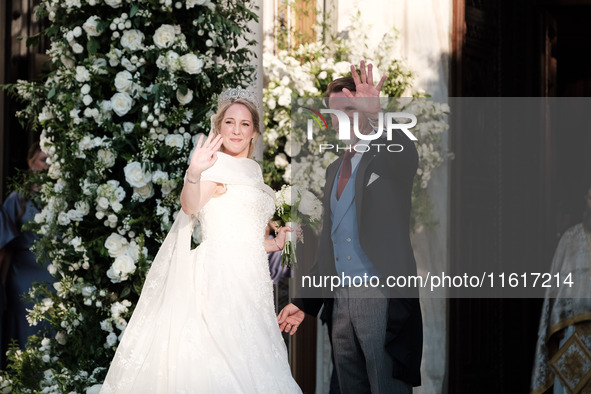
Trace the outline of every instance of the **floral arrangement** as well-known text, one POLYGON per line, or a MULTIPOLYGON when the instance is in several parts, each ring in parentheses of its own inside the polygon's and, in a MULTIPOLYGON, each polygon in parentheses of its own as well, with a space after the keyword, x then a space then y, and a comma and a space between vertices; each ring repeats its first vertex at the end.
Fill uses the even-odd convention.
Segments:
POLYGON ((19 81, 12 89, 27 105, 18 115, 40 131, 41 148, 49 155, 49 172, 39 181, 44 207, 32 226, 43 238, 34 246, 39 261, 50 261, 49 269, 55 280, 54 288, 38 287, 31 290, 30 297, 38 301, 29 316, 30 324, 48 321, 55 331, 43 337, 32 337, 25 351, 13 349, 9 356, 9 365, 0 382, 0 387, 19 392, 69 393, 80 392, 101 383, 138 297, 147 271, 180 206, 178 196, 182 187, 184 174, 197 132, 208 132, 216 94, 230 86, 247 86, 253 75, 248 25, 257 18, 251 1, 212 0, 42 0, 38 10, 38 18, 48 18, 52 25, 44 32, 51 44, 49 51, 51 70, 42 83, 19 81))
POLYGON ((293 235, 297 233, 297 228, 302 225, 307 225, 314 229, 318 228, 322 215, 322 205, 320 201, 312 192, 297 187, 284 184, 280 190, 276 192, 276 201, 275 199, 276 210, 274 219, 282 225, 290 227, 293 231, 286 234, 286 241, 282 255, 282 266, 295 267, 297 260, 295 250, 297 241, 304 242, 302 234, 298 235, 296 240, 293 235))
MULTIPOLYGON (((395 57, 395 46, 398 33, 394 30, 386 34, 374 51, 368 48, 367 27, 361 23, 361 15, 359 11, 353 18, 349 28, 338 36, 330 38, 331 46, 319 42, 302 44, 293 49, 282 48, 275 54, 265 53, 263 58, 266 86, 264 90, 264 117, 265 131, 264 138, 266 145, 263 162, 265 181, 271 186, 278 189, 282 183, 303 185, 317 195, 321 196, 325 179, 325 168, 336 159, 335 153, 325 151, 320 154, 319 145, 335 141, 335 136, 319 135, 310 141, 304 140, 305 133, 292 130, 292 99, 321 97, 331 81, 337 78, 350 75, 350 66, 364 60, 378 68, 374 75, 389 75, 382 89, 383 95, 392 98, 409 97, 410 99, 390 100, 398 109, 414 113, 421 121, 413 131, 418 139, 419 167, 413 188, 413 210, 411 214, 411 228, 414 232, 422 225, 436 224, 426 189, 433 170, 452 155, 441 149, 441 134, 448 129, 447 116, 449 109, 447 105, 428 100, 424 92, 413 90, 412 85, 414 76, 403 60, 395 57)), ((316 31, 327 31, 318 25, 316 31)))

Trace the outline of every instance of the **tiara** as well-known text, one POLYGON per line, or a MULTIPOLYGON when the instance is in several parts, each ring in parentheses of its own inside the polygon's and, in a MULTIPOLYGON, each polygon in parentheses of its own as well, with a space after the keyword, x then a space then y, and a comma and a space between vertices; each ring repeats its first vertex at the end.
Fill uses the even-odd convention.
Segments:
POLYGON ((253 104, 258 108, 258 104, 256 96, 248 90, 247 90, 240 87, 236 88, 231 88, 226 90, 221 93, 218 99, 218 107, 220 107, 222 103, 229 100, 242 99, 249 101, 253 104))

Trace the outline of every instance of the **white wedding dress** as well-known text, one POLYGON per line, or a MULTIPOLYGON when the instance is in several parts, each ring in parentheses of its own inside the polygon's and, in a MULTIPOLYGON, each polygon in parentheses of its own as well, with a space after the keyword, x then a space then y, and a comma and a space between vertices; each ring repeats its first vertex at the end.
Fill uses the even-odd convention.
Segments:
POLYGON ((259 165, 253 160, 218 153, 216 164, 202 174, 202 180, 209 180, 225 184, 227 189, 223 195, 211 199, 199 213, 203 239, 198 249, 190 250, 190 241, 195 220, 181 211, 156 257, 145 282, 139 302, 127 327, 100 393, 302 393, 291 374, 285 345, 279 330, 273 304, 272 289, 267 257, 263 244, 265 228, 274 211, 274 193, 263 181, 259 165))

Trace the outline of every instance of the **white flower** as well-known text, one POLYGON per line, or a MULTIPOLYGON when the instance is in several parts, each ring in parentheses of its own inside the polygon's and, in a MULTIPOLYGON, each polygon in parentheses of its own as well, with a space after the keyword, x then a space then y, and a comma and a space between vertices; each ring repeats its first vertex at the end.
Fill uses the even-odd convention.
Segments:
POLYGON ((67 342, 67 334, 61 331, 59 331, 55 336, 56 341, 61 345, 65 345, 67 342))
POLYGON ((141 164, 138 162, 131 162, 125 166, 124 170, 126 181, 133 187, 142 187, 151 181, 151 173, 143 171, 141 164))
POLYGON ((170 47, 174 43, 175 37, 175 29, 173 25, 164 24, 158 28, 155 32, 153 38, 154 42, 157 47, 162 49, 170 47))
POLYGON ((105 3, 113 8, 117 8, 121 7, 122 3, 122 0, 105 0, 105 3))
POLYGON ((291 169, 291 164, 289 164, 285 169, 284 175, 283 176, 283 180, 287 183, 291 183, 292 178, 291 169))
POLYGON ((141 187, 134 187, 134 194, 137 194, 138 198, 139 201, 142 202, 152 197, 153 197, 154 193, 153 184, 150 182, 141 187))
POLYGON ((168 173, 158 170, 157 170, 153 172, 152 177, 152 182, 157 184, 161 181, 170 179, 168 173))
POLYGON ((130 92, 133 86, 132 74, 128 71, 122 71, 117 73, 114 82, 114 84, 118 92, 130 92))
POLYGON ((156 62, 156 66, 160 69, 166 69, 167 65, 167 60, 165 56, 161 55, 157 58, 156 62))
POLYGON ((190 89, 188 89, 186 94, 184 96, 179 89, 176 91, 176 95, 177 99, 181 105, 185 105, 191 102, 193 98, 193 91, 190 89))
POLYGON ((180 61, 180 57, 177 52, 172 51, 168 51, 166 55, 166 61, 171 71, 175 71, 179 70, 181 66, 180 61))
POLYGON ((286 167, 289 163, 285 154, 281 153, 280 153, 275 157, 274 162, 274 164, 277 168, 282 169, 286 167))
POLYGON ((83 66, 77 66, 76 69, 76 73, 75 78, 78 82, 82 83, 88 81, 90 81, 90 74, 88 70, 83 66))
POLYGON ((117 342, 117 336, 115 333, 111 332, 107 337, 106 342, 107 340, 107 345, 110 347, 114 346, 117 342))
POLYGON ((124 32, 122 36, 120 41, 122 46, 123 47, 132 51, 136 51, 143 48, 143 41, 145 37, 141 31, 135 29, 131 29, 124 32))
POLYGON ((175 188, 177 183, 175 181, 171 180, 165 180, 163 181, 162 182, 162 194, 165 196, 171 193, 175 188))
POLYGON ((187 0, 186 4, 186 8, 188 9, 192 8, 196 5, 202 5, 207 1, 205 0, 187 0))
POLYGON ((99 16, 94 15, 94 16, 89 17, 83 25, 82 27, 87 34, 88 36, 95 37, 100 36, 102 32, 98 32, 97 27, 100 20, 99 16))
POLYGON ((58 216, 58 224, 65 226, 69 224, 70 222, 70 218, 69 218, 67 213, 63 212, 60 212, 58 216))
POLYGON ((89 95, 84 95, 82 100, 85 106, 89 106, 93 101, 92 97, 89 95))
POLYGON ((184 137, 178 134, 170 134, 165 137, 165 143, 167 146, 174 147, 180 149, 182 148, 184 143, 184 137))
POLYGON ((83 52, 84 51, 84 47, 80 44, 78 43, 74 43, 72 46, 72 51, 77 54, 79 54, 83 52))
POLYGON ((285 93, 280 96, 277 101, 277 103, 281 106, 287 107, 291 105, 291 89, 285 89, 285 93))
POLYGON ((82 288, 81 294, 85 297, 90 297, 96 290, 96 286, 86 286, 82 288))
POLYGON ((301 145, 298 143, 290 139, 288 139, 285 144, 284 149, 286 154, 292 157, 298 156, 301 150, 301 145))
POLYGON ((322 205, 313 193, 307 190, 303 190, 300 195, 301 199, 298 208, 298 210, 305 215, 309 216, 313 220, 320 220, 322 213, 322 205))
POLYGON ((131 256, 124 254, 115 258, 115 261, 107 272, 107 276, 110 278, 113 283, 118 283, 128 279, 128 275, 133 273, 136 269, 135 263, 131 256))
POLYGON ((180 62, 184 71, 190 74, 195 74, 201 72, 203 65, 203 61, 193 54, 186 54, 180 57, 180 62))
POLYGON ((130 122, 124 122, 123 125, 123 129, 125 134, 128 134, 132 132, 135 126, 134 123, 130 122))
POLYGON ((116 158, 116 155, 110 150, 100 149, 97 154, 99 161, 103 163, 106 168, 110 168, 114 166, 116 158))
POLYGON ((97 199, 97 204, 100 209, 104 210, 108 209, 109 205, 109 200, 105 197, 101 197, 97 199))
POLYGON ((111 101, 112 108, 115 113, 120 116, 123 116, 128 113, 132 106, 133 101, 129 94, 125 92, 120 92, 113 95, 110 101, 111 101))
POLYGON ((129 244, 126 238, 116 233, 112 233, 105 241, 104 245, 108 252, 111 257, 117 257, 126 253, 129 244))
POLYGON ((69 210, 67 213, 67 215, 68 219, 75 222, 79 222, 83 220, 83 218, 84 214, 81 212, 77 210, 69 210))

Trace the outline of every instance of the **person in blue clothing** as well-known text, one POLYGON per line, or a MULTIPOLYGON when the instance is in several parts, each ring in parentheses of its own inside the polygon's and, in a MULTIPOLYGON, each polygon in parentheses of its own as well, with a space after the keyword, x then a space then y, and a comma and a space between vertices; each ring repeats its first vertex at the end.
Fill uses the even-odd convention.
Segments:
MULTIPOLYGON (((11 342, 15 339, 21 348, 25 347, 28 337, 37 334, 41 328, 40 326, 30 326, 26 320, 27 310, 34 306, 23 299, 35 282, 54 282, 45 264, 38 264, 30 246, 38 239, 38 235, 31 231, 23 229, 23 225, 34 220, 35 216, 41 209, 37 186, 33 186, 29 198, 24 198, 20 193, 15 191, 9 194, 2 207, 4 212, 0 217, 0 255, 2 278, 3 296, 6 300, 2 324, 2 353, 3 357, 11 342)), ((29 149, 27 157, 28 166, 30 171, 42 171, 47 169, 47 154, 40 149, 39 143, 34 143, 29 149)))

